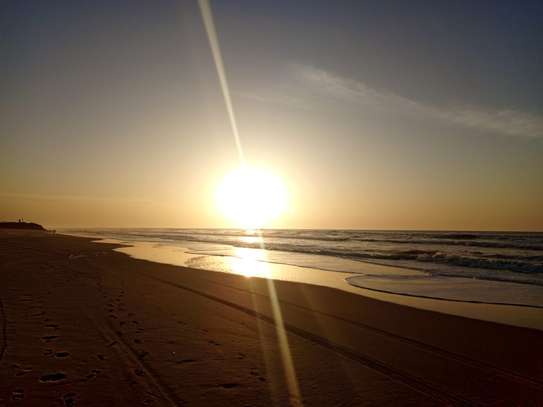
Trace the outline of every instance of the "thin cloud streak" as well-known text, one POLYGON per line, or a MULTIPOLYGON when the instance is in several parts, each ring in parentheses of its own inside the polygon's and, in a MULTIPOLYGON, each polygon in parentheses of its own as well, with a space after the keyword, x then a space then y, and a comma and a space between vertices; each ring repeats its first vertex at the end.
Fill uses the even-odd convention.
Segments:
POLYGON ((287 91, 282 92, 266 93, 258 92, 260 93, 252 92, 236 92, 235 95, 244 99, 252 101, 256 101, 262 103, 292 107, 296 109, 305 110, 311 109, 311 107, 308 103, 304 98, 297 97, 289 95, 287 91))
POLYGON ((296 65, 294 69, 295 75, 304 83, 337 100, 358 105, 365 105, 402 115, 409 114, 485 131, 511 136, 538 138, 543 136, 543 117, 537 116, 509 109, 503 110, 492 110, 475 107, 464 107, 458 108, 436 107, 421 103, 393 93, 374 89, 363 82, 339 76, 324 70, 304 65, 296 65))

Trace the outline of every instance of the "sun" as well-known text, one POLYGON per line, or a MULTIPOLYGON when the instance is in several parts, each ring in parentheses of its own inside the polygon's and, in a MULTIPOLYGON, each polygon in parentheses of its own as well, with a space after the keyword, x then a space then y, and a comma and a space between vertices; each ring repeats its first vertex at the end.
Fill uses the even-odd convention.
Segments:
POLYGON ((284 212, 287 206, 287 191, 281 178, 273 173, 263 169, 247 166, 242 166, 226 175, 218 186, 216 192, 216 205, 221 214, 226 218, 236 227, 247 229, 258 229, 268 226, 284 212))

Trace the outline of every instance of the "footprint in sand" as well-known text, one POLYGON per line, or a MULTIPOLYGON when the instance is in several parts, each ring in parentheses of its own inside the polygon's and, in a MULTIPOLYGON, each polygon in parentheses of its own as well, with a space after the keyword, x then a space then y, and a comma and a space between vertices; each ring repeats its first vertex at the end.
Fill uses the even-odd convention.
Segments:
POLYGON ((69 352, 65 351, 59 351, 61 352, 56 352, 55 355, 56 358, 65 358, 69 356, 70 354, 69 352))
POLYGON ((16 377, 20 377, 25 375, 33 371, 31 370, 33 369, 24 369, 20 371, 18 371, 15 375, 16 377))
POLYGON ((11 368, 18 370, 17 371, 15 374, 16 377, 19 377, 31 372, 32 372, 32 368, 30 366, 24 367, 18 364, 13 364, 12 363, 11 368))
POLYGON ((65 374, 61 372, 55 372, 57 373, 53 373, 42 375, 39 380, 44 383, 49 382, 54 382, 62 380, 66 378, 65 374))
POLYGON ((240 384, 238 383, 225 383, 220 385, 220 387, 227 389, 230 389, 235 388, 240 386, 240 384))
POLYGON ((264 382, 266 381, 266 378, 260 375, 258 370, 251 370, 250 373, 252 376, 256 377, 259 381, 264 382))
POLYGON ((65 394, 62 399, 63 402, 65 407, 71 407, 75 406, 75 400, 76 394, 72 392, 65 394))
POLYGON ((148 355, 149 355, 149 352, 145 351, 140 351, 136 353, 138 354, 137 355, 140 360, 144 358, 148 355))
POLYGON ((12 392, 12 400, 15 401, 21 401, 24 397, 24 390, 22 389, 17 389, 13 391, 12 392))
POLYGON ((177 365, 178 364, 193 363, 198 361, 195 359, 184 359, 176 361, 177 365))
POLYGON ((88 379, 92 379, 96 377, 100 372, 100 370, 98 369, 92 369, 90 374, 89 374, 85 377, 88 379))

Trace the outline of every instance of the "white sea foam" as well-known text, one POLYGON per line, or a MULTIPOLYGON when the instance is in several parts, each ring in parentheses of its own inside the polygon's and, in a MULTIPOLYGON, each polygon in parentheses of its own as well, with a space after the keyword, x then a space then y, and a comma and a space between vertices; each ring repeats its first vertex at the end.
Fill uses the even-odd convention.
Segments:
MULTIPOLYGON (((243 264, 246 256, 259 263, 287 265, 323 271, 367 275, 349 278, 349 283, 371 289, 410 295, 416 295, 455 300, 528 305, 543 305, 543 233, 442 232, 368 231, 334 230, 263 230, 261 235, 240 230, 222 229, 102 229, 78 231, 96 236, 117 238, 121 240, 183 246, 194 258, 189 266, 223 271, 234 264, 243 264), (420 280, 368 277, 372 268, 371 264, 378 264, 414 270, 409 272, 424 276, 420 280)), ((380 268, 380 276, 386 268, 380 268)))

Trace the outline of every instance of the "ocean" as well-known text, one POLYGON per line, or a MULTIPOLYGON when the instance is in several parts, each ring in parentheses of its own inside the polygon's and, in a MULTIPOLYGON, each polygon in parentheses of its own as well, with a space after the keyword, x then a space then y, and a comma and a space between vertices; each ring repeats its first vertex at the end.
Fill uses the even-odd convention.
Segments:
POLYGON ((72 229, 66 232, 117 240, 127 243, 144 242, 153 243, 153 247, 180 247, 193 256, 183 264, 191 267, 225 271, 225 258, 248 258, 254 262, 288 266, 330 272, 346 273, 346 281, 353 285, 376 290, 411 295, 460 300, 543 306, 543 233, 501 232, 326 230, 284 229, 268 229, 256 232, 233 229, 198 229, 156 228, 152 229, 72 229), (369 265, 392 266, 387 268, 377 269, 369 265))

